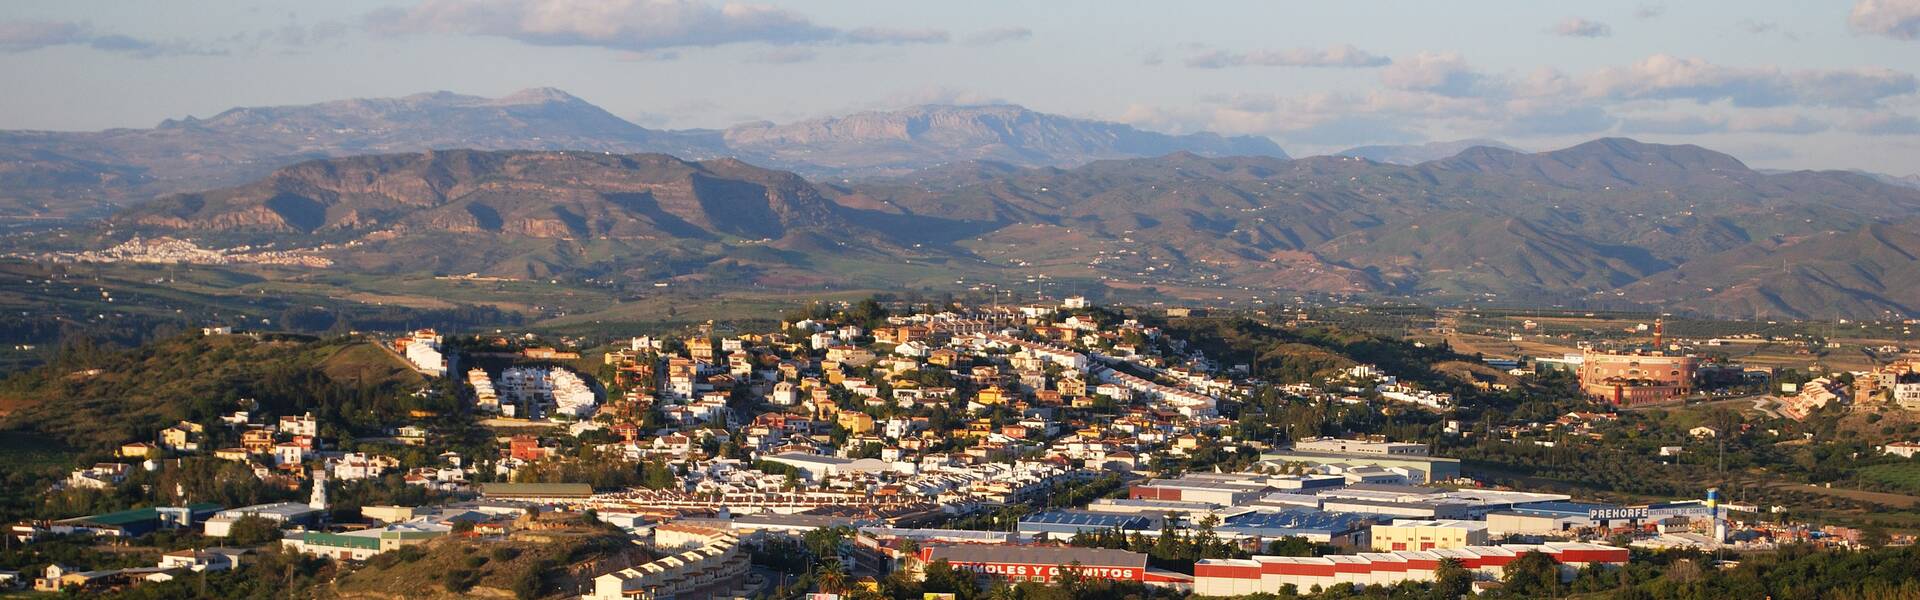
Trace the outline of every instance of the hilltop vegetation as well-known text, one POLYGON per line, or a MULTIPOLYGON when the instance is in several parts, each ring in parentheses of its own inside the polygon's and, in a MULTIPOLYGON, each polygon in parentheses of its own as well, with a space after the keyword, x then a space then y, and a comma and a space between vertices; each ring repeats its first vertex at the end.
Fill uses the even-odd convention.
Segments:
POLYGON ((324 339, 284 334, 202 336, 193 332, 128 350, 101 349, 81 338, 48 365, 0 379, 0 396, 17 409, 0 422, 7 428, 39 432, 82 450, 105 450, 127 442, 153 440, 159 430, 183 420, 206 424, 243 406, 243 400, 254 400, 262 412, 279 415, 313 412, 325 422, 371 427, 412 410, 450 411, 457 408, 450 396, 416 395, 426 382, 394 357, 364 341, 347 338, 324 339))
POLYGON ((611 526, 582 524, 564 529, 517 533, 510 540, 481 542, 449 538, 385 553, 336 580, 329 591, 341 598, 472 598, 536 598, 579 589, 591 576, 646 562, 652 557, 611 526))

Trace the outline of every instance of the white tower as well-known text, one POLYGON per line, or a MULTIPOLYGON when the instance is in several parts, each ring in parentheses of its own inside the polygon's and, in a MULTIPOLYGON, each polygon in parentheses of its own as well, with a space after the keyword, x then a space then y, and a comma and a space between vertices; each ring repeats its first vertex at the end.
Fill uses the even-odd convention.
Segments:
POLYGON ((327 507, 327 494, 326 490, 327 476, 327 470, 323 466, 312 471, 312 491, 309 502, 309 507, 318 511, 325 511, 327 507))

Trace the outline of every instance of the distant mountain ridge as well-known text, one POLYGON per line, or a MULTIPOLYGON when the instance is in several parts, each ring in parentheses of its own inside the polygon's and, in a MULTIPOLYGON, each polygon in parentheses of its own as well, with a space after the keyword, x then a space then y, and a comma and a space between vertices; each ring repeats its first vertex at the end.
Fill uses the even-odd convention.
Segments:
POLYGON ((1411 165, 1452 157, 1470 148, 1485 147, 1524 153, 1522 149, 1492 139, 1477 138, 1463 140, 1430 142, 1412 145, 1378 145, 1354 147, 1334 153, 1334 155, 1361 158, 1386 164, 1411 165))
POLYGON ((213 241, 318 248, 340 269, 388 273, 469 273, 540 279, 560 274, 763 287, 853 285, 934 287, 1010 269, 1102 286, 1210 298, 1228 290, 1265 290, 1519 304, 1630 305, 1753 316, 1920 314, 1919 244, 1920 191, 1864 174, 1841 171, 1760 172, 1709 148, 1605 138, 1538 154, 1475 144, 1448 156, 1404 165, 1342 155, 1289 159, 1269 142, 1204 135, 1172 136, 1002 106, 922 107, 781 125, 753 124, 722 131, 662 132, 639 127, 557 90, 533 90, 495 99, 447 94, 232 110, 208 118, 171 121, 158 128, 77 134, 0 132, 0 182, 2 194, 83 189, 91 198, 190 189, 118 211, 107 224, 115 236, 151 230, 215 236, 213 241), (804 163, 819 180, 775 169, 804 163), (483 149, 531 141, 553 149, 483 149), (628 151, 665 145, 676 154, 628 151), (464 142, 482 149, 434 149, 464 142))
POLYGON ((262 177, 281 167, 316 158, 447 149, 512 150, 585 150, 620 154, 663 153, 695 160, 728 156, 814 175, 893 174, 964 160, 989 159, 1024 166, 1073 166, 1097 159, 1154 156, 1182 150, 1214 155, 1253 153, 1285 156, 1278 146, 1263 138, 1226 138, 1211 134, 1169 135, 1143 131, 1125 125, 1049 115, 1010 105, 985 107, 929 106, 780 125, 748 124, 726 130, 665 131, 641 127, 561 90, 537 87, 494 99, 439 91, 396 98, 338 100, 307 105, 233 108, 207 118, 168 119, 151 129, 115 129, 93 132, 0 131, 0 214, 32 215, 100 212, 106 206, 135 204, 160 195, 233 185, 262 177))
POLYGON ((895 111, 880 111, 809 120, 789 124, 757 123, 730 127, 722 133, 727 147, 744 155, 765 157, 777 165, 811 165, 816 168, 860 170, 867 173, 900 173, 945 163, 981 160, 1028 166, 1076 166, 1093 160, 1164 155, 1180 151, 1212 156, 1253 155, 1286 158, 1286 153, 1269 139, 1250 136, 1226 137, 1204 132, 1179 136, 1143 131, 1124 124, 1076 119, 1036 112, 1014 105, 968 106, 923 105, 895 111))
MULTIPOLYGON (((1403 166, 1332 155, 1283 160, 1254 157, 1208 158, 1187 154, 1094 163, 1073 169, 1017 168, 975 163, 834 188, 836 202, 902 217, 937 217, 952 225, 961 244, 1004 252, 1003 259, 1041 266, 1096 259, 1101 275, 1135 281, 1442 299, 1495 299, 1513 303, 1603 305, 1622 301, 1735 316, 1813 316, 1834 305, 1857 311, 1920 313, 1920 280, 1871 276, 1906 272, 1904 253, 1903 220, 1920 216, 1920 192, 1841 170, 1760 174, 1731 156, 1695 146, 1648 144, 1621 138, 1603 138, 1563 149, 1529 154, 1476 145, 1444 159, 1403 166), (1765 249, 1798 239, 1794 254, 1827 261, 1824 273, 1804 269, 1771 285, 1791 294, 1752 294, 1738 303, 1723 303, 1725 289, 1741 280, 1727 274, 1779 272, 1735 267, 1779 254, 1765 249), (1725 263, 1679 282, 1672 274, 1717 261, 1725 263), (1865 252, 1875 239, 1892 250, 1865 252), (1877 262, 1855 266, 1850 254, 1877 262), (1888 235, 1860 237, 1860 231, 1884 231, 1888 235), (1713 277, 1713 286, 1690 283, 1713 277)), ((939 239, 940 229, 928 227, 922 233, 939 239)))
POLYGON ((168 196, 117 212, 108 222, 108 228, 148 232, 189 232, 251 243, 276 243, 298 247, 330 242, 342 245, 329 253, 346 269, 375 272, 481 273, 516 278, 548 277, 560 273, 621 273, 650 278, 680 271, 719 268, 728 276, 749 281, 764 274, 822 276, 803 259, 828 250, 849 257, 871 252, 894 258, 906 254, 888 236, 852 223, 810 183, 793 173, 764 169, 730 158, 689 161, 662 154, 614 154, 599 152, 451 150, 320 159, 285 167, 247 185, 168 196))

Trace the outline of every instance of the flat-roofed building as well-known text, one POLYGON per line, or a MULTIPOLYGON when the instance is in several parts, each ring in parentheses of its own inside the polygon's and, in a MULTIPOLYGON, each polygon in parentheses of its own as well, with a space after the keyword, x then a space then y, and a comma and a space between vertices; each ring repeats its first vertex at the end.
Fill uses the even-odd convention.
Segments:
POLYGON ((1480 521, 1444 520, 1418 520, 1398 519, 1389 524, 1377 524, 1372 527, 1370 546, 1374 551, 1428 550, 1439 548, 1458 548, 1467 546, 1484 545, 1488 543, 1488 523, 1480 521))
POLYGON ((1404 453, 1398 454, 1363 452, 1337 453, 1306 451, 1295 448, 1262 454, 1262 463, 1271 466, 1304 466, 1312 468, 1327 466, 1348 469, 1359 467, 1378 467, 1404 470, 1408 480, 1414 483, 1424 483, 1449 480, 1460 476, 1460 463, 1459 459, 1404 453))
POLYGON ((1043 582, 1055 580, 1064 569, 1069 569, 1086 578, 1144 582, 1148 581, 1146 554, 1112 549, 1048 546, 957 545, 926 548, 921 551, 921 560, 926 563, 944 560, 955 569, 1017 582, 1030 581, 1043 582))
POLYGON ((1517 506, 1509 509, 1491 512, 1485 516, 1490 535, 1498 537, 1512 534, 1554 536, 1567 536, 1579 529, 1593 526, 1597 522, 1589 516, 1597 509, 1618 508, 1609 505, 1569 502, 1544 502, 1517 506))
POLYGON ((1225 506, 1234 506, 1249 502, 1275 490, 1261 482, 1249 481, 1229 481, 1195 477, 1185 477, 1177 479, 1156 479, 1131 486, 1128 495, 1130 499, 1213 503, 1225 506))
POLYGON ((1259 593, 1277 594, 1287 585, 1297 590, 1324 589, 1340 584, 1393 586, 1406 581, 1426 582, 1436 580, 1440 562, 1452 558, 1482 578, 1498 578, 1504 566, 1528 552, 1540 552, 1555 560, 1564 579, 1588 565, 1622 566, 1628 561, 1629 553, 1626 548, 1584 543, 1550 543, 1540 545, 1471 546, 1462 548, 1304 557, 1255 556, 1248 559, 1207 559, 1196 562, 1193 593, 1205 596, 1241 596, 1259 593))
POLYGON ((1057 510, 1033 514, 1021 517, 1018 523, 1018 530, 1022 535, 1037 539, 1068 539, 1078 533, 1094 533, 1116 529, 1128 533, 1136 532, 1153 533, 1157 531, 1155 520, 1146 516, 1072 510, 1057 510))
POLYGON ((547 500, 576 500, 590 497, 594 494, 591 485, 583 483, 518 483, 493 482, 480 484, 482 496, 488 499, 547 500))
POLYGON ((1377 437, 1369 439, 1313 438, 1298 441, 1292 446, 1295 451, 1337 454, 1373 454, 1403 456, 1430 456, 1430 450, 1425 443, 1394 442, 1377 437))
POLYGON ((280 502, 235 508, 221 511, 205 521, 202 532, 209 537, 228 537, 233 524, 239 520, 248 517, 258 517, 272 521, 283 528, 293 525, 310 525, 316 522, 323 511, 313 508, 306 503, 280 502))
POLYGON ((1250 539, 1266 541, 1289 537, 1301 537, 1313 542, 1352 548, 1366 548, 1370 526, 1377 521, 1384 520, 1376 515, 1299 508, 1270 511, 1248 512, 1227 517, 1215 530, 1216 534, 1226 539, 1250 539))

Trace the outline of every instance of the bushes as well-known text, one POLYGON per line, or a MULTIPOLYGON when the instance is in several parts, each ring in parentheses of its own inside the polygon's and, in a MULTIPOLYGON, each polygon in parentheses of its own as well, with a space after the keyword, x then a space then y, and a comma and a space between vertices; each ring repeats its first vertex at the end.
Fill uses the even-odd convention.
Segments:
MULTIPOLYGON (((456 569, 446 572, 442 577, 442 584, 447 591, 454 593, 464 593, 478 583, 481 575, 475 569, 456 569)), ((480 559, 484 563, 485 559, 481 557, 475 557, 480 559)))
POLYGON ((228 542, 236 546, 256 546, 279 540, 282 536, 278 523, 264 517, 249 515, 236 520, 230 526, 228 542))

